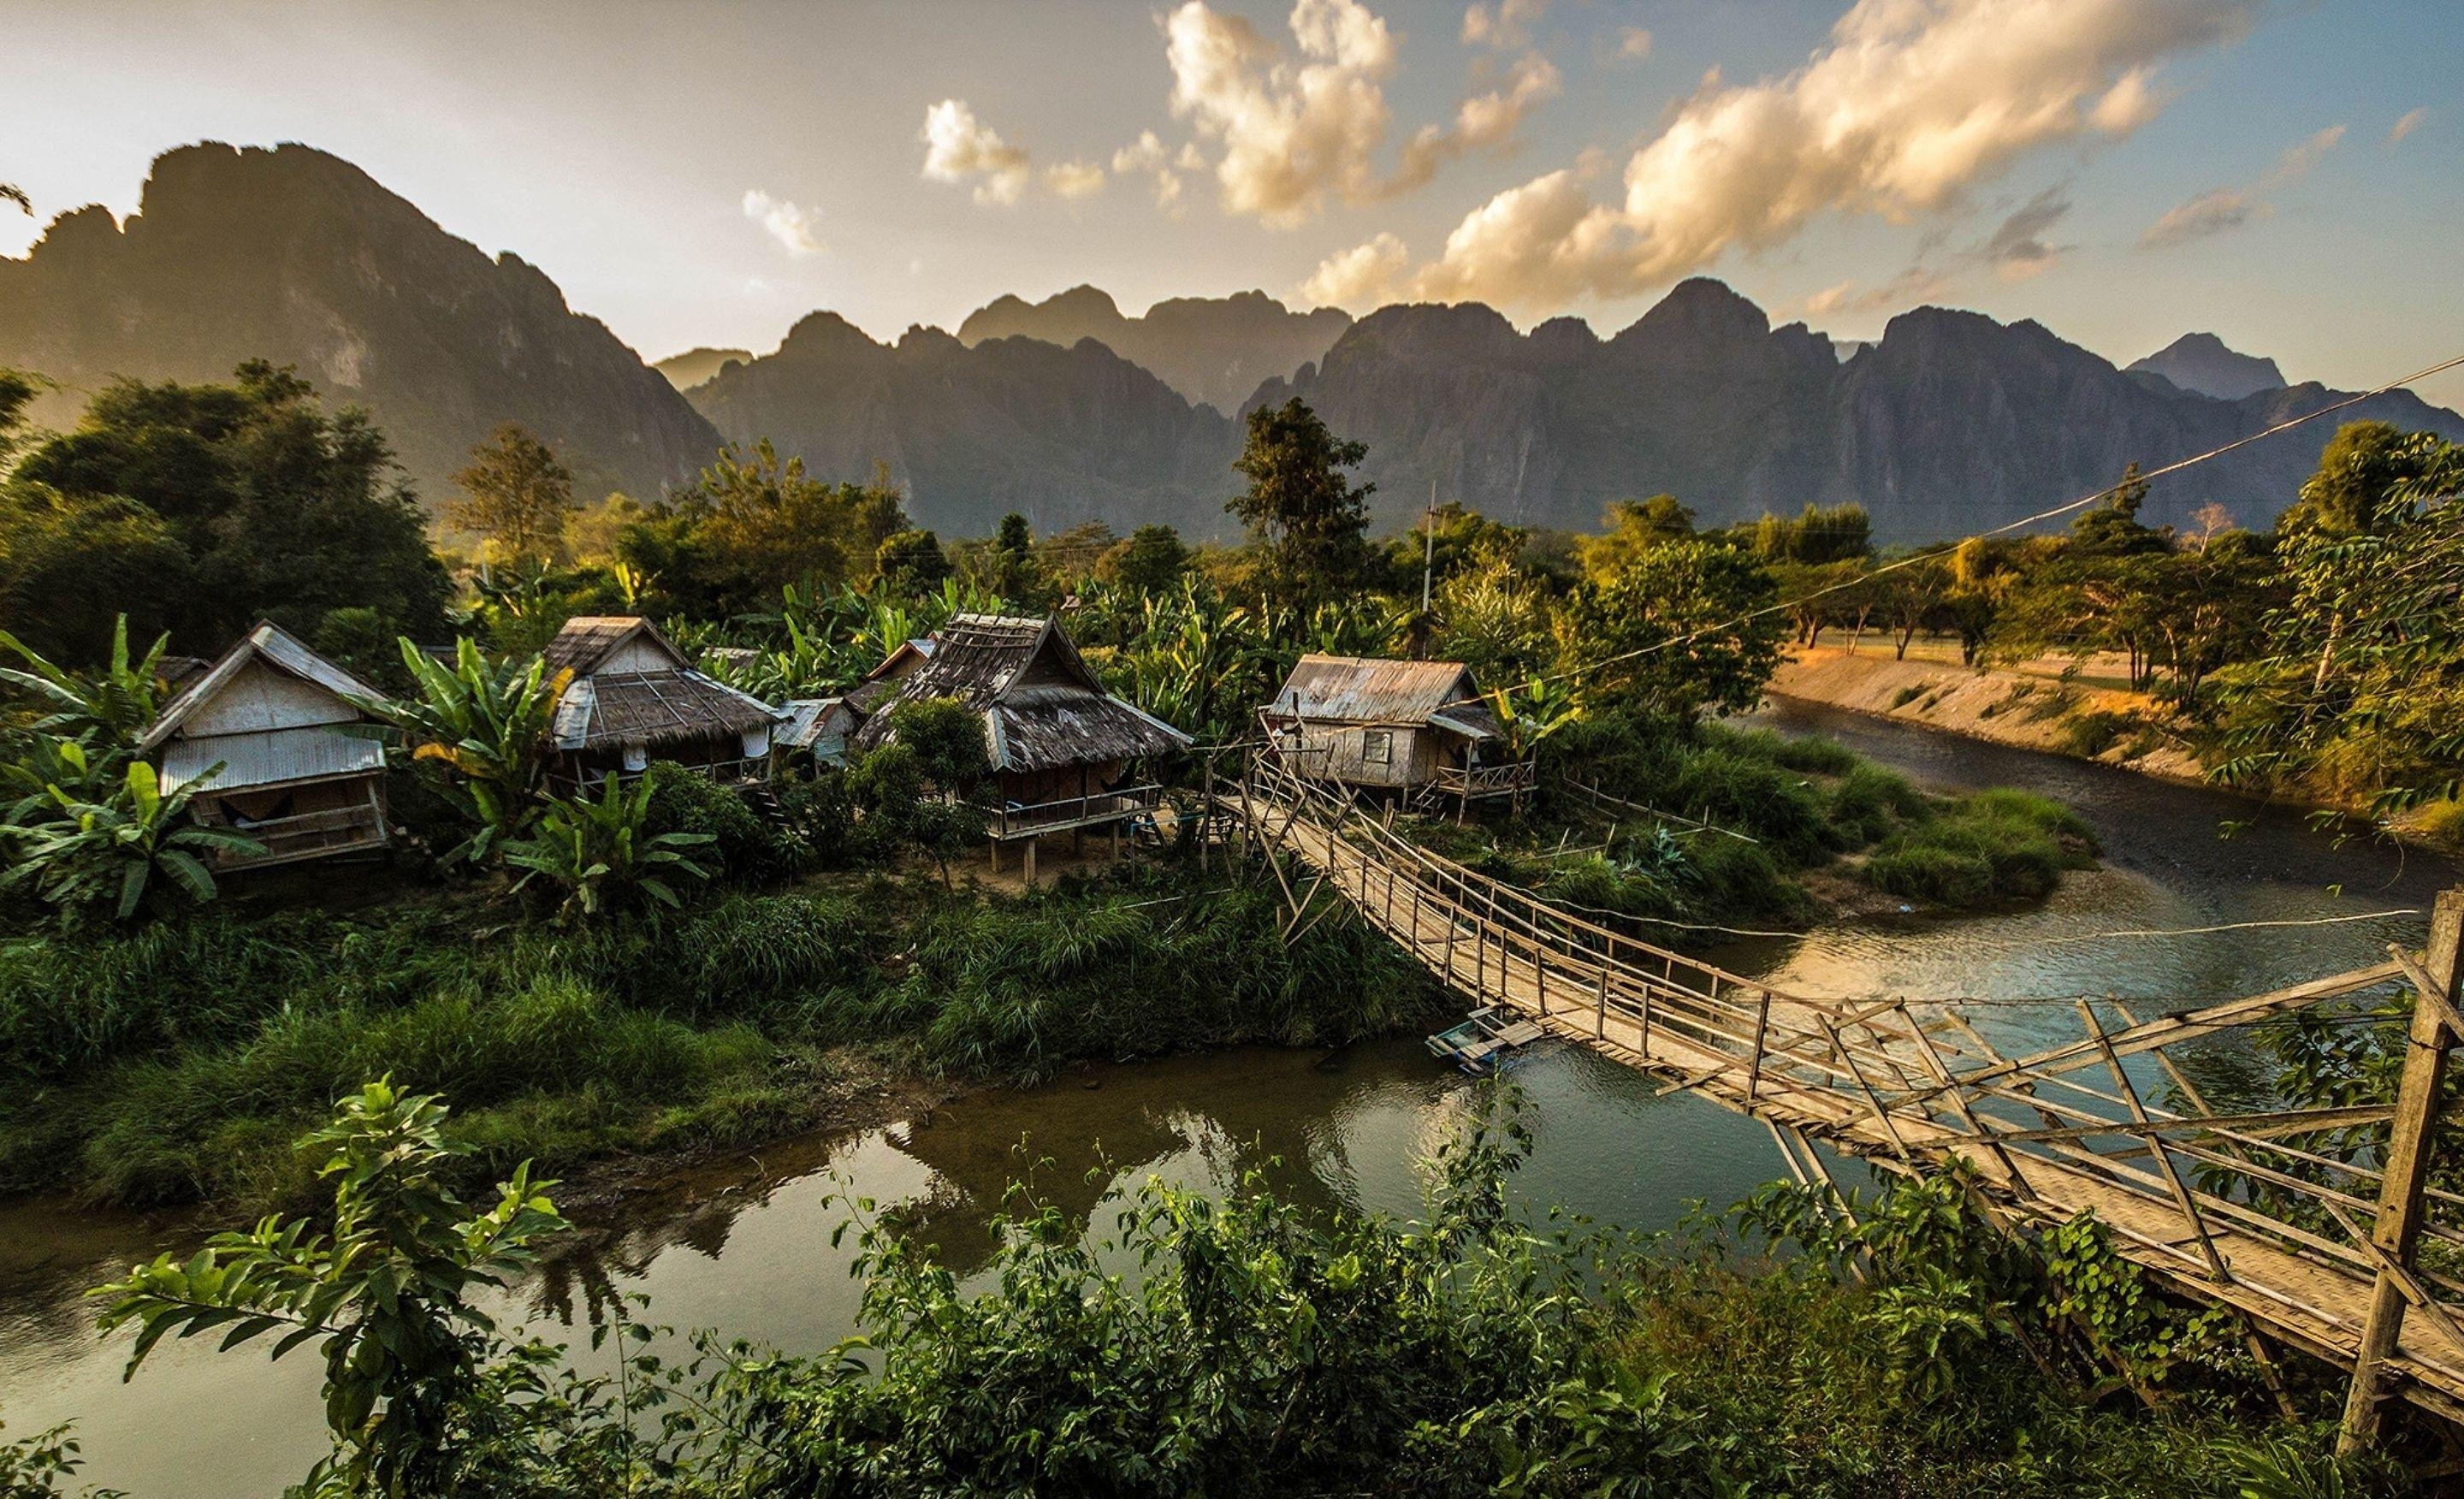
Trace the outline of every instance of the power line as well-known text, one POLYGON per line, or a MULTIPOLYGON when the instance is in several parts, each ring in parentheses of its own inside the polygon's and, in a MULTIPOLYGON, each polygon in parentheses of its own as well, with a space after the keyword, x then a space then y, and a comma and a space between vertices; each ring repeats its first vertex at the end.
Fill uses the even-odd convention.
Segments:
MULTIPOLYGON (((1787 612, 1813 600, 1858 586, 1880 576, 1932 560, 1934 553, 1919 553, 1870 568, 1857 576, 1814 590, 1795 599, 1770 606, 1663 641, 1558 672, 1527 677, 1522 685, 1534 686, 1674 649, 1709 635, 1729 631, 1759 618, 1787 612)), ((2140 474, 2146 482, 2174 474, 2345 408, 2464 364, 2462 354, 2391 382, 2282 422, 2198 454, 2140 474)), ((2110 485, 2065 503, 1973 535, 1976 540, 2025 529, 2098 502, 2114 492, 2110 485)), ((1484 696, 1448 703, 1441 707, 1470 706, 1487 699, 1484 696)))

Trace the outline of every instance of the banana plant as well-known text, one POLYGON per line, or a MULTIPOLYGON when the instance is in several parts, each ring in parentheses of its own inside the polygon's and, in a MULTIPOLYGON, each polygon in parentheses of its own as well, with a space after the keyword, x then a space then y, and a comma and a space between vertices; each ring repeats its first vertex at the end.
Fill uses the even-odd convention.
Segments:
POLYGON ((1563 683, 1539 678, 1526 683, 1491 689, 1485 694, 1502 729, 1508 760, 1518 761, 1531 756, 1546 739, 1582 717, 1583 709, 1573 691, 1563 683))
POLYGON ((0 681, 21 688, 48 706, 52 712, 30 726, 33 732, 75 738, 93 730, 115 750, 130 748, 160 713, 159 667, 169 638, 160 635, 142 658, 131 661, 125 614, 117 618, 110 660, 104 672, 93 674, 73 672, 50 661, 11 633, 0 629, 0 649, 23 660, 27 669, 0 668, 0 681))
POLYGON ((164 880, 199 905, 215 898, 219 891, 206 860, 215 854, 253 855, 264 852, 261 845, 236 833, 195 826, 187 818, 190 799, 221 768, 220 764, 165 795, 153 765, 142 761, 126 764, 121 783, 104 800, 89 801, 58 784, 47 788, 59 812, 48 821, 0 829, 14 847, 15 860, 0 877, 0 891, 27 890, 72 920, 95 907, 111 906, 116 920, 131 920, 164 880))
POLYGON ((682 903, 669 876, 706 880, 710 872, 680 850, 715 841, 713 834, 696 832, 648 832, 652 784, 644 777, 629 791, 613 776, 604 779, 599 797, 550 798, 530 836, 504 844, 505 862, 527 871, 516 884, 517 891, 542 876, 565 891, 561 915, 595 916, 638 893, 672 909, 682 903))
POLYGON ((445 855, 448 862, 487 863, 539 816, 544 759, 558 703, 573 675, 568 670, 549 672, 541 656, 492 666, 473 640, 464 637, 457 642, 455 664, 450 671, 406 639, 401 641, 402 656, 418 691, 400 700, 359 704, 385 720, 410 741, 413 764, 433 766, 445 773, 445 790, 477 825, 473 836, 445 855))

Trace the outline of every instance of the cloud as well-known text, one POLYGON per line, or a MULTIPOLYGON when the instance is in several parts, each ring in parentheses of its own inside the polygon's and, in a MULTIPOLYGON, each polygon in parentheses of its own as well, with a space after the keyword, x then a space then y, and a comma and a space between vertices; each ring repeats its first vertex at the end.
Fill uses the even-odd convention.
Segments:
POLYGON ((1166 158, 1165 148, 1154 130, 1145 130, 1133 144, 1116 149, 1111 158, 1111 169, 1115 174, 1124 176, 1161 169, 1166 158))
POLYGON ((2271 211, 2271 207, 2241 189, 2221 187, 2206 191, 2169 209, 2144 231, 2138 243, 2143 250, 2171 247, 2225 232, 2271 211))
POLYGON ((2209 189, 2167 210, 2142 233, 2138 246, 2144 250, 2169 248, 2224 233, 2274 213, 2274 206, 2262 194, 2299 183, 2340 143, 2347 128, 2341 123, 2319 131, 2284 150, 2271 168, 2251 187, 2226 186, 2209 189))
POLYGON ((1846 305, 1850 295, 1857 283, 1852 279, 1837 283, 1809 296, 1802 304, 1802 310, 1810 315, 1819 315, 1837 311, 1846 305))
POLYGON ((1410 267, 1410 254, 1402 241, 1391 233, 1380 233, 1375 239, 1325 260, 1301 288, 1305 297, 1321 305, 1367 305, 1389 300, 1405 279, 1410 267))
POLYGON ((776 199, 759 189, 748 189, 741 200, 742 212, 748 218, 759 222, 791 256, 803 257, 820 253, 827 247, 815 231, 819 210, 807 210, 789 201, 776 199))
MULTIPOLYGON (((1471 150, 1504 146, 1531 109, 1561 92, 1562 79, 1547 57, 1529 54, 1515 63, 1499 88, 1463 99, 1449 121, 1424 126, 1404 143, 1394 173, 1381 173, 1377 158, 1387 140, 1392 115, 1384 90, 1397 63, 1397 43, 1385 21, 1357 0, 1297 0, 1288 15, 1289 49, 1264 34, 1246 19, 1188 0, 1165 17, 1166 56, 1174 80, 1171 110, 1217 151, 1211 161, 1190 142, 1176 165, 1180 172, 1213 171, 1223 210, 1278 228, 1295 227, 1334 203, 1363 203, 1396 196, 1423 187, 1444 163, 1471 150)), ((1525 34, 1540 7, 1529 0, 1502 0, 1496 8, 1477 7, 1485 38, 1525 34)))
POLYGON ((1617 37, 1613 51, 1616 57, 1627 61, 1637 61, 1646 58, 1650 54, 1654 40, 1652 33, 1645 28, 1629 26, 1621 29, 1617 37))
POLYGON ((1982 256, 2004 281, 2028 279, 2050 268, 2067 248, 2048 244, 2043 236, 2070 211, 2072 205, 2059 186, 2044 189, 2006 218, 1979 250, 1982 256))
POLYGON ((1548 0, 1497 0, 1496 4, 1475 3, 1465 11, 1460 37, 1466 46, 1489 46, 1504 50, 1529 46, 1531 27, 1546 11, 1548 0))
POLYGON ((1071 162, 1046 167, 1042 173, 1045 186, 1059 197, 1072 200, 1086 198, 1101 192, 1107 181, 1104 167, 1094 163, 1071 162))
POLYGON ((2398 119, 2388 132, 2384 143, 2390 145, 2401 142, 2420 127, 2428 119, 2431 112, 2427 107, 2416 107, 2398 119))
POLYGON ((1028 152, 1006 143, 996 131, 980 123, 965 101, 948 98, 929 107, 921 136, 928 147, 922 169, 925 178, 951 183, 974 183, 973 195, 979 204, 1015 205, 1024 193, 1030 182, 1028 152))
POLYGON ((1558 170, 1499 194, 1461 221, 1439 256, 1411 275, 1417 295, 1547 308, 1581 298, 1636 295, 1706 265, 1731 250, 1761 251, 1786 242, 1824 212, 1870 213, 1899 224, 1958 208, 1969 188, 1994 177, 2027 151, 2084 137, 2127 135, 2161 107, 2153 72, 2170 55, 2239 34, 2255 11, 2255 0, 1859 0, 1806 66, 1784 76, 1730 86, 1714 70, 1624 166, 1622 200, 1596 203, 1573 172, 1558 170))

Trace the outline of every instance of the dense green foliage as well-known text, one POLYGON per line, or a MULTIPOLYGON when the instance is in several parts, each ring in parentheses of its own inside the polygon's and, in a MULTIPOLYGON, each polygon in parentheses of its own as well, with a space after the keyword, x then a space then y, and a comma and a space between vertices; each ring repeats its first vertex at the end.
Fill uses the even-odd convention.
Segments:
MULTIPOLYGON (((674 1362, 621 1302, 605 1309, 591 1343, 617 1334, 613 1374, 558 1373, 561 1349, 508 1340, 468 1302, 469 1288, 501 1282, 561 1221, 525 1168, 513 1171, 485 1213, 458 1200, 443 1105, 379 1083, 346 1095, 333 1123, 302 1141, 335 1183, 329 1238, 304 1219, 222 1236, 186 1263, 165 1256, 101 1290, 108 1321, 139 1324, 138 1364, 161 1335, 224 1329, 226 1351, 277 1334, 273 1356, 305 1346, 322 1353, 333 1453, 309 1475, 310 1494, 935 1495, 948 1493, 1686 1495, 1764 1491, 1814 1495, 2311 1494, 2394 1488, 2387 1468, 2341 1467, 2322 1454, 2324 1421, 2253 1441, 2259 1384, 2218 1312, 2190 1314, 2158 1303, 2088 1216, 2027 1239, 1988 1228, 1954 1179, 1905 1185, 1846 1204, 1819 1190, 1770 1186, 1736 1210, 1732 1226, 1787 1253, 1734 1260, 1730 1225, 1705 1219, 1654 1248, 1595 1231, 1537 1227, 1507 1188, 1530 1143, 1509 1096, 1485 1091, 1428 1162, 1422 1211, 1415 1222, 1298 1209, 1254 1175, 1221 1200, 1148 1179, 1105 1231, 1025 1196, 999 1226, 993 1263, 975 1290, 865 1199, 846 1203, 860 1241, 861 1334, 815 1357, 697 1337, 698 1357, 674 1362)), ((39 1495, 68 1465, 56 1431, 0 1456, 39 1495)), ((2333 1392, 2297 1385, 2293 1395, 2320 1412, 2333 1392)))
POLYGON ((128 1202, 296 1195, 283 1144, 333 1096, 387 1072, 406 1088, 451 1092, 467 1110, 455 1126, 492 1170, 529 1155, 560 1168, 602 1151, 752 1140, 825 1118, 854 1077, 885 1068, 969 1078, 1039 1078, 1072 1061, 1245 1040, 1329 1044, 1390 1029, 1431 1003, 1407 960, 1338 912, 1286 948, 1272 887, 1221 886, 1168 867, 1003 899, 877 880, 835 890, 721 894, 666 917, 574 929, 503 925, 502 915, 464 902, 344 915, 226 912, 123 935, 26 937, 0 942, 0 1190, 56 1185, 128 1202))
POLYGON ((0 617, 33 647, 55 658, 80 662, 109 636, 112 617, 124 611, 143 635, 168 629, 196 653, 211 654, 258 617, 270 617, 306 639, 335 608, 372 607, 397 631, 434 639, 450 591, 446 573, 428 549, 422 515, 400 478, 381 432, 355 408, 329 416, 295 374, 255 362, 241 365, 231 386, 115 383, 97 394, 78 429, 31 444, 0 481, 0 617))

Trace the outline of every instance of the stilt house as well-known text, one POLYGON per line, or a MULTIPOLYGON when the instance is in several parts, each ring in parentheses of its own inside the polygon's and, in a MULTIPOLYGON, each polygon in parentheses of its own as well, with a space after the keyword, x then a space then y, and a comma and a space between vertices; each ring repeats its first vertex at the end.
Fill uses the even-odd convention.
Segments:
POLYGON ((1278 756, 1301 775, 1340 784, 1395 790, 1410 801, 1434 802, 1452 797, 1461 805, 1485 797, 1517 795, 1531 786, 1531 763, 1505 757, 1505 734, 1466 665, 1459 662, 1400 660, 1305 654, 1259 716, 1278 756))
POLYGON ((551 671, 572 673, 557 706, 551 736, 558 756, 557 778, 576 785, 646 769, 652 759, 680 763, 720 780, 761 780, 768 775, 772 734, 787 713, 693 669, 683 653, 649 619, 638 616, 581 616, 568 621, 542 652, 551 671))
POLYGON ((383 694, 270 623, 261 623, 204 670, 190 672, 138 744, 140 753, 154 761, 166 793, 209 775, 189 806, 200 824, 241 833, 264 847, 262 855, 217 855, 224 868, 251 868, 375 849, 388 842, 383 745, 374 738, 351 732, 346 726, 371 721, 359 703, 382 700, 383 694))
POLYGON ((1051 619, 959 614, 900 676, 894 698, 879 704, 851 738, 852 747, 868 750, 893 739, 889 710, 900 701, 953 697, 982 713, 998 797, 988 827, 996 843, 1033 838, 1045 832, 1119 824, 1152 810, 1159 799, 1160 786, 1130 774, 1136 761, 1188 747, 1190 737, 1108 692, 1065 633, 1051 619))

